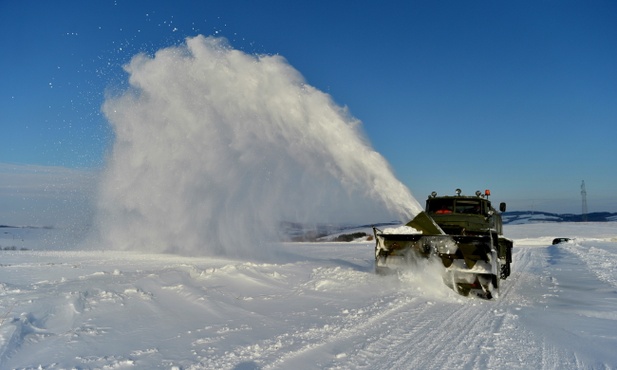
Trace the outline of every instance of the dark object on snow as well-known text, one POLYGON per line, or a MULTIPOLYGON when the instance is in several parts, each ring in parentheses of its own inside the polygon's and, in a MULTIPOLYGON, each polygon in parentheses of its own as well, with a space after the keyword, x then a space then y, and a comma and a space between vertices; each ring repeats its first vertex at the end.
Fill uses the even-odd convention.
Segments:
POLYGON ((563 243, 568 242, 572 239, 568 238, 556 238, 552 240, 552 245, 555 245, 563 243))
POLYGON ((348 234, 342 234, 337 237, 336 237, 335 241, 338 242, 350 242, 354 240, 360 238, 365 237, 368 235, 364 232, 354 232, 356 233, 348 234))
MULTIPOLYGON (((465 296, 471 293, 483 298, 490 299, 498 289, 500 280, 504 280, 510 275, 513 241, 503 237, 501 214, 493 208, 489 199, 490 191, 486 190, 483 195, 479 190, 472 196, 463 196, 458 188, 455 196, 438 196, 434 191, 426 201, 425 212, 421 212, 406 225, 420 231, 415 234, 387 234, 374 227, 376 241, 375 254, 375 266, 377 274, 401 267, 412 268, 419 260, 433 258, 441 262, 445 270, 443 277, 444 283, 460 294, 465 296)), ((505 212, 507 204, 501 202, 499 212, 505 212)))

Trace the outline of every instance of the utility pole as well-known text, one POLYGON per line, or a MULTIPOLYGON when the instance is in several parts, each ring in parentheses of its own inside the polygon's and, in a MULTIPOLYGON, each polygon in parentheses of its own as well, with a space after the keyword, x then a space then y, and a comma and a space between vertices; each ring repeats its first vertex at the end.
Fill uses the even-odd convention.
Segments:
POLYGON ((588 220, 587 215, 588 212, 586 194, 587 196, 584 179, 581 185, 582 206, 582 220, 586 222, 588 220))

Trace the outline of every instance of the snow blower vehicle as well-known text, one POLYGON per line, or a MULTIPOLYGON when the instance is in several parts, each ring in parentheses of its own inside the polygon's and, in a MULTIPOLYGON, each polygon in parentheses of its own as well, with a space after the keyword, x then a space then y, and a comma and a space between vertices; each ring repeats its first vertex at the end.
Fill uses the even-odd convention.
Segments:
MULTIPOLYGON (((424 211, 419 213, 403 227, 383 230, 373 227, 376 242, 375 251, 375 269, 379 275, 403 269, 411 269, 422 260, 433 259, 440 261, 443 266, 443 282, 462 296, 475 295, 489 300, 498 293, 500 282, 509 276, 511 270, 513 242, 503 236, 502 221, 501 214, 493 208, 489 199, 490 191, 481 192, 477 191, 474 196, 461 196, 461 190, 456 188, 456 196, 438 196, 435 191, 428 197, 424 211)), ((500 203, 500 212, 506 212, 506 203, 500 203)))

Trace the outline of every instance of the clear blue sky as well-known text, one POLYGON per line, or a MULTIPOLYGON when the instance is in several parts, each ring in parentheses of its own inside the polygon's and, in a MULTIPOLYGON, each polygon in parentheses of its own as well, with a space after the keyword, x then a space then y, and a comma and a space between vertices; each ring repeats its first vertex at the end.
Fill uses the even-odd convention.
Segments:
POLYGON ((490 187, 496 200, 508 201, 510 209, 581 213, 580 184, 585 179, 589 211, 617 211, 617 1, 382 1, 378 2, 318 1, 0 1, 0 139, 0 162, 75 168, 97 168, 104 165, 104 153, 114 136, 100 111, 106 89, 123 89, 127 78, 121 67, 137 52, 152 53, 162 47, 179 44, 185 37, 200 34, 226 37, 233 47, 249 53, 280 54, 305 77, 308 83, 325 92, 362 122, 371 144, 389 161, 395 172, 421 203, 431 190, 449 194, 458 186, 468 193, 490 187))

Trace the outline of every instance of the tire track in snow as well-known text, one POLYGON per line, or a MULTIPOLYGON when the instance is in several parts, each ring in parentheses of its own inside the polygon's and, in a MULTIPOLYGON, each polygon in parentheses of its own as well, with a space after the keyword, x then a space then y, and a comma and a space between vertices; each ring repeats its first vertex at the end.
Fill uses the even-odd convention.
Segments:
MULTIPOLYGON (((366 334, 376 332, 375 327, 382 327, 381 321, 392 322, 392 327, 404 316, 412 312, 428 309, 426 302, 416 303, 417 298, 409 294, 409 288, 404 289, 403 293, 386 285, 386 289, 382 293, 363 295, 366 299, 351 302, 347 300, 325 303, 328 307, 323 307, 323 311, 318 320, 310 320, 308 326, 306 320, 298 326, 294 326, 274 337, 246 346, 239 347, 216 362, 221 363, 231 363, 233 358, 257 361, 266 369, 291 368, 295 367, 306 368, 307 363, 315 362, 309 359, 319 358, 324 360, 314 364, 316 368, 333 368, 332 359, 352 357, 360 350, 366 346, 366 342, 373 339, 366 334)), ((351 276, 339 268, 330 269, 316 268, 308 280, 298 285, 298 291, 302 294, 309 294, 314 289, 320 290, 327 281, 334 292, 345 287, 340 284, 345 283, 351 290, 359 286, 365 289, 374 289, 382 284, 394 284, 396 279, 381 278, 372 274, 353 272, 351 276), (329 276, 328 280, 323 278, 329 276)))
MULTIPOLYGON (((490 368, 489 364, 503 365, 499 348, 503 331, 516 327, 517 315, 512 313, 512 300, 507 297, 516 284, 516 276, 502 283, 499 297, 491 301, 459 297, 453 292, 450 300, 433 302, 426 301, 426 297, 420 297, 411 311, 389 316, 390 322, 375 328, 372 334, 375 338, 354 356, 360 360, 339 361, 331 368, 363 368, 380 369, 403 368, 433 369, 450 368, 490 368)), ((525 267, 529 260, 520 265, 525 267)), ((511 363, 520 365, 519 360, 511 363)))
MULTIPOLYGON (((418 302, 417 298, 400 294, 390 296, 380 297, 369 305, 356 311, 362 313, 355 315, 351 318, 344 318, 341 322, 330 324, 338 327, 339 331, 332 335, 324 335, 317 341, 310 343, 287 353, 270 366, 263 367, 266 369, 275 369, 292 368, 297 365, 306 364, 305 358, 316 358, 315 351, 322 353, 323 362, 315 364, 315 368, 336 368, 344 365, 348 359, 352 359, 351 365, 356 368, 374 367, 377 362, 377 353, 366 353, 365 349, 368 344, 383 342, 385 332, 387 336, 398 330, 398 323, 407 315, 417 315, 430 308, 424 303, 418 302)), ((303 333, 294 333, 293 335, 301 337, 303 333)), ((402 338, 395 334, 394 338, 402 338)))
POLYGON ((545 338, 539 338, 520 324, 519 315, 521 308, 536 303, 533 297, 525 296, 529 285, 537 285, 538 278, 549 291, 554 288, 547 273, 537 273, 545 270, 549 259, 545 249, 524 248, 516 252, 512 276, 502 283, 499 298, 491 301, 460 298, 451 302, 439 302, 432 304, 422 297, 412 300, 405 311, 393 309, 371 328, 364 347, 357 349, 354 354, 343 359, 335 359, 327 368, 359 368, 381 369, 404 368, 430 369, 453 368, 482 369, 487 368, 528 368, 529 364, 542 364, 542 368, 555 368, 561 365, 576 363, 574 354, 566 353, 547 342, 545 338))
POLYGON ((617 276, 617 254, 606 249, 601 248, 602 243, 601 241, 597 241, 598 246, 585 246, 580 244, 570 245, 568 244, 563 246, 563 249, 575 254, 588 268, 591 272, 595 274, 599 280, 603 281, 609 284, 614 288, 617 288, 617 279, 614 277, 617 276))
POLYGON ((336 369, 355 368, 359 369, 428 368, 458 367, 471 364, 480 368, 487 363, 491 355, 491 344, 493 333, 499 331, 505 316, 502 312, 493 313, 494 304, 476 299, 459 298, 454 292, 445 302, 436 302, 425 295, 416 295, 408 289, 403 289, 394 294, 375 300, 371 307, 364 308, 364 314, 348 322, 332 324, 341 329, 333 335, 323 334, 321 339, 287 353, 266 369, 291 368, 298 364, 307 363, 302 358, 324 358, 322 362, 315 367, 336 369), (470 347, 480 348, 480 355, 470 353, 470 347), (456 356, 449 356, 448 352, 454 352, 456 356), (468 305, 473 305, 473 309, 466 309, 468 305), (319 357, 314 353, 320 351, 319 357))
POLYGON ((551 266, 560 264, 559 257, 546 247, 516 247, 514 255, 513 272, 509 279, 508 293, 503 303, 509 314, 504 327, 504 334, 498 337, 497 348, 502 358, 497 357, 490 367, 497 368, 527 369, 532 365, 544 369, 564 368, 564 365, 572 363, 566 358, 572 358, 572 354, 557 348, 549 343, 545 337, 539 337, 524 324, 519 321, 519 313, 523 310, 533 310, 545 304, 552 297, 559 293, 559 288, 551 274, 551 266), (525 352, 519 349, 525 347, 525 352))
MULTIPOLYGON (((496 349, 502 355, 489 364, 488 368, 500 368, 523 369, 533 368, 544 369, 571 368, 610 368, 609 364, 599 363, 594 359, 581 357, 587 352, 578 345, 572 344, 574 340, 579 339, 575 322, 571 328, 560 327, 558 337, 553 325, 563 323, 564 307, 571 307, 577 288, 571 281, 561 281, 565 278, 570 279, 580 274, 594 274, 589 265, 585 264, 578 250, 573 250, 568 246, 521 246, 515 249, 513 274, 508 280, 510 284, 502 304, 507 313, 503 328, 504 333, 497 338, 496 349), (544 325, 547 329, 546 333, 541 329, 544 325)), ((589 281, 585 278, 581 281, 589 281)))
POLYGON ((501 326, 502 317, 492 318, 490 314, 492 305, 481 302, 459 302, 455 303, 441 303, 421 312, 405 325, 401 325, 395 333, 384 338, 379 349, 376 353, 386 353, 386 360, 379 365, 379 369, 406 368, 428 369, 435 368, 460 368, 471 364, 480 366, 487 361, 490 354, 485 350, 489 348, 490 335, 501 326), (468 305, 475 305, 470 310, 468 305))

